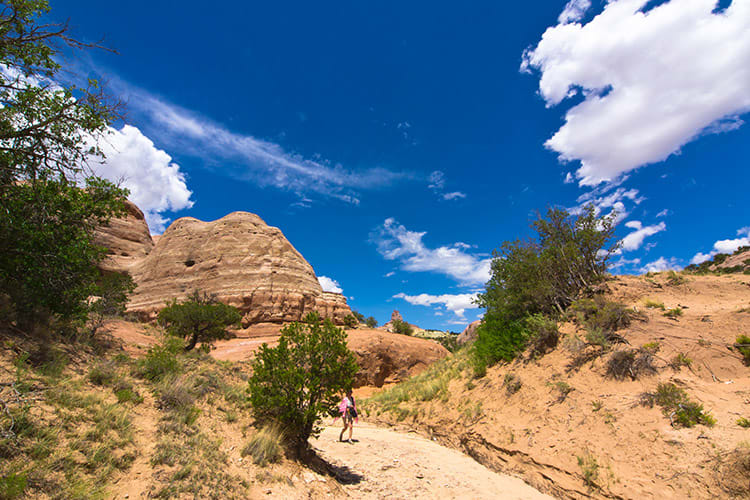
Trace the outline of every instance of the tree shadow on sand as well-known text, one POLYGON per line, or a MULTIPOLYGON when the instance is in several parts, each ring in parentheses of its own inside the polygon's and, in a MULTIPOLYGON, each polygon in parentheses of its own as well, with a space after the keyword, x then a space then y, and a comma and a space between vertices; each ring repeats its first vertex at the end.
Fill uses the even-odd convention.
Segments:
POLYGON ((351 485, 360 483, 364 478, 364 476, 354 471, 347 466, 331 462, 327 460, 319 454, 318 450, 312 449, 306 461, 309 467, 319 474, 332 477, 341 484, 346 485, 351 485))

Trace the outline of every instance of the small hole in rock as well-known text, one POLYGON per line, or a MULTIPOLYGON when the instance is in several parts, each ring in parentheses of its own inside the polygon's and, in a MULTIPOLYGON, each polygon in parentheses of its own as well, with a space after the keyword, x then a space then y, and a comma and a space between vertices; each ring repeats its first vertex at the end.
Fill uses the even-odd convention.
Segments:
POLYGON ((189 259, 184 262, 184 263, 186 267, 192 267, 195 263, 195 261, 191 259, 189 259))

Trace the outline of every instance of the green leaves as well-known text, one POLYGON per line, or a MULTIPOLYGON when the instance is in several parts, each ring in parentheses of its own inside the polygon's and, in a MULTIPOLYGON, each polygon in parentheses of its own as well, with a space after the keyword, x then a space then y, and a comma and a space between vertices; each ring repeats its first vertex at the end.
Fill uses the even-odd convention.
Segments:
POLYGON ((253 374, 249 382, 250 398, 256 418, 264 422, 275 422, 281 425, 287 437, 300 453, 306 449, 308 437, 319 432, 317 424, 321 416, 336 404, 342 392, 351 388, 354 376, 358 369, 353 355, 346 346, 346 335, 343 329, 336 328, 329 319, 322 321, 316 313, 310 313, 303 323, 292 323, 283 329, 278 346, 271 348, 263 344, 253 363, 253 374))
POLYGON ((185 350, 191 350, 199 341, 207 346, 215 340, 225 339, 229 336, 228 327, 239 324, 242 316, 237 308, 219 302, 213 297, 196 291, 186 301, 179 303, 175 300, 165 308, 161 310, 158 316, 158 322, 165 327, 168 333, 189 340, 185 350))

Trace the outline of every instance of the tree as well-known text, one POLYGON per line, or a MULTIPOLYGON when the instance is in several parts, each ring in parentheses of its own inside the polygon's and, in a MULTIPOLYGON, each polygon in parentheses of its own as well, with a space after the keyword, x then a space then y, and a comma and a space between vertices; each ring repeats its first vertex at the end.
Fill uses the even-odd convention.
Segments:
POLYGON ((86 189, 82 189, 64 179, 49 180, 43 175, 31 182, 21 182, 6 187, 0 196, 0 291, 10 298, 18 326, 27 330, 50 315, 55 315, 64 320, 84 320, 88 312, 87 297, 96 294, 96 285, 100 274, 96 266, 104 254, 104 250, 92 244, 91 236, 95 227, 106 223, 112 215, 118 213, 122 206, 120 198, 124 193, 105 182, 92 178, 88 180, 86 189))
POLYGON ((69 36, 67 25, 41 23, 39 19, 50 10, 47 0, 14 0, 4 2, 0 8, 0 97, 0 261, 0 294, 9 300, 17 325, 26 330, 55 316, 67 322, 76 319, 84 319, 87 313, 87 297, 94 292, 98 275, 96 265, 105 254, 91 242, 94 227, 107 223, 111 217, 124 214, 123 200, 128 193, 108 182, 85 174, 86 161, 101 155, 96 140, 108 131, 108 125, 118 114, 119 104, 110 101, 96 81, 89 81, 85 88, 63 82, 59 54, 63 48, 80 49, 96 46, 77 41, 69 36))
POLYGON ((578 217, 574 217, 564 210, 550 208, 545 217, 540 217, 531 225, 537 231, 537 238, 524 241, 505 242, 499 252, 495 251, 491 266, 491 275, 483 293, 478 294, 477 305, 486 308, 474 347, 480 365, 493 363, 501 359, 509 361, 525 348, 540 323, 534 316, 538 314, 556 319, 576 300, 583 295, 591 293, 606 279, 607 260, 619 247, 619 243, 614 243, 615 213, 598 217, 594 205, 587 205, 578 217))
POLYGON ((408 323, 398 319, 392 321, 393 331, 396 333, 406 335, 413 335, 413 330, 412 326, 408 323))
POLYGON ((358 368, 353 355, 347 347, 345 330, 335 327, 329 319, 322 321, 317 313, 309 313, 302 323, 294 322, 282 330, 278 346, 272 348, 262 345, 252 365, 253 374, 249 382, 250 398, 255 418, 264 423, 278 423, 284 431, 287 443, 298 457, 304 456, 308 448, 308 438, 319 433, 318 423, 322 415, 334 406, 342 392, 351 388, 358 368))
POLYGON ((370 316, 365 319, 365 321, 366 325, 370 328, 374 328, 377 327, 378 323, 376 319, 372 316, 370 316))
POLYGON ((352 314, 356 320, 360 323, 364 323, 365 321, 365 319, 364 315, 357 311, 356 310, 352 310, 352 314))
POLYGON ((354 328, 358 326, 359 322, 355 316, 353 315, 347 315, 344 319, 344 325, 349 328, 354 328))
POLYGON ((215 297, 195 291, 188 299, 179 304, 176 299, 158 313, 158 322, 166 329, 169 334, 184 338, 188 341, 185 347, 186 351, 192 350, 199 341, 208 348, 214 340, 227 339, 230 335, 226 328, 238 325, 241 319, 241 314, 237 308, 217 301, 215 297))

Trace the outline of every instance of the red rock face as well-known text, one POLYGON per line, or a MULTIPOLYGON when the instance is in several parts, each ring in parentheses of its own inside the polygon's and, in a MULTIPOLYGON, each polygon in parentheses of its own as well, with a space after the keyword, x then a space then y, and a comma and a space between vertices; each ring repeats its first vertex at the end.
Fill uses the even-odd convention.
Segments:
POLYGON ((109 227, 98 232, 100 244, 111 249, 111 255, 102 267, 111 271, 130 272, 138 286, 131 299, 127 309, 145 320, 153 319, 169 300, 184 298, 195 290, 215 294, 219 300, 239 308, 243 314, 243 326, 261 322, 279 323, 300 320, 309 312, 315 311, 339 324, 352 312, 342 295, 323 291, 311 266, 289 242, 278 228, 270 227, 257 215, 245 212, 234 212, 214 222, 205 222, 192 218, 177 219, 154 244, 139 210, 131 204, 137 213, 124 219, 113 220, 109 227))

